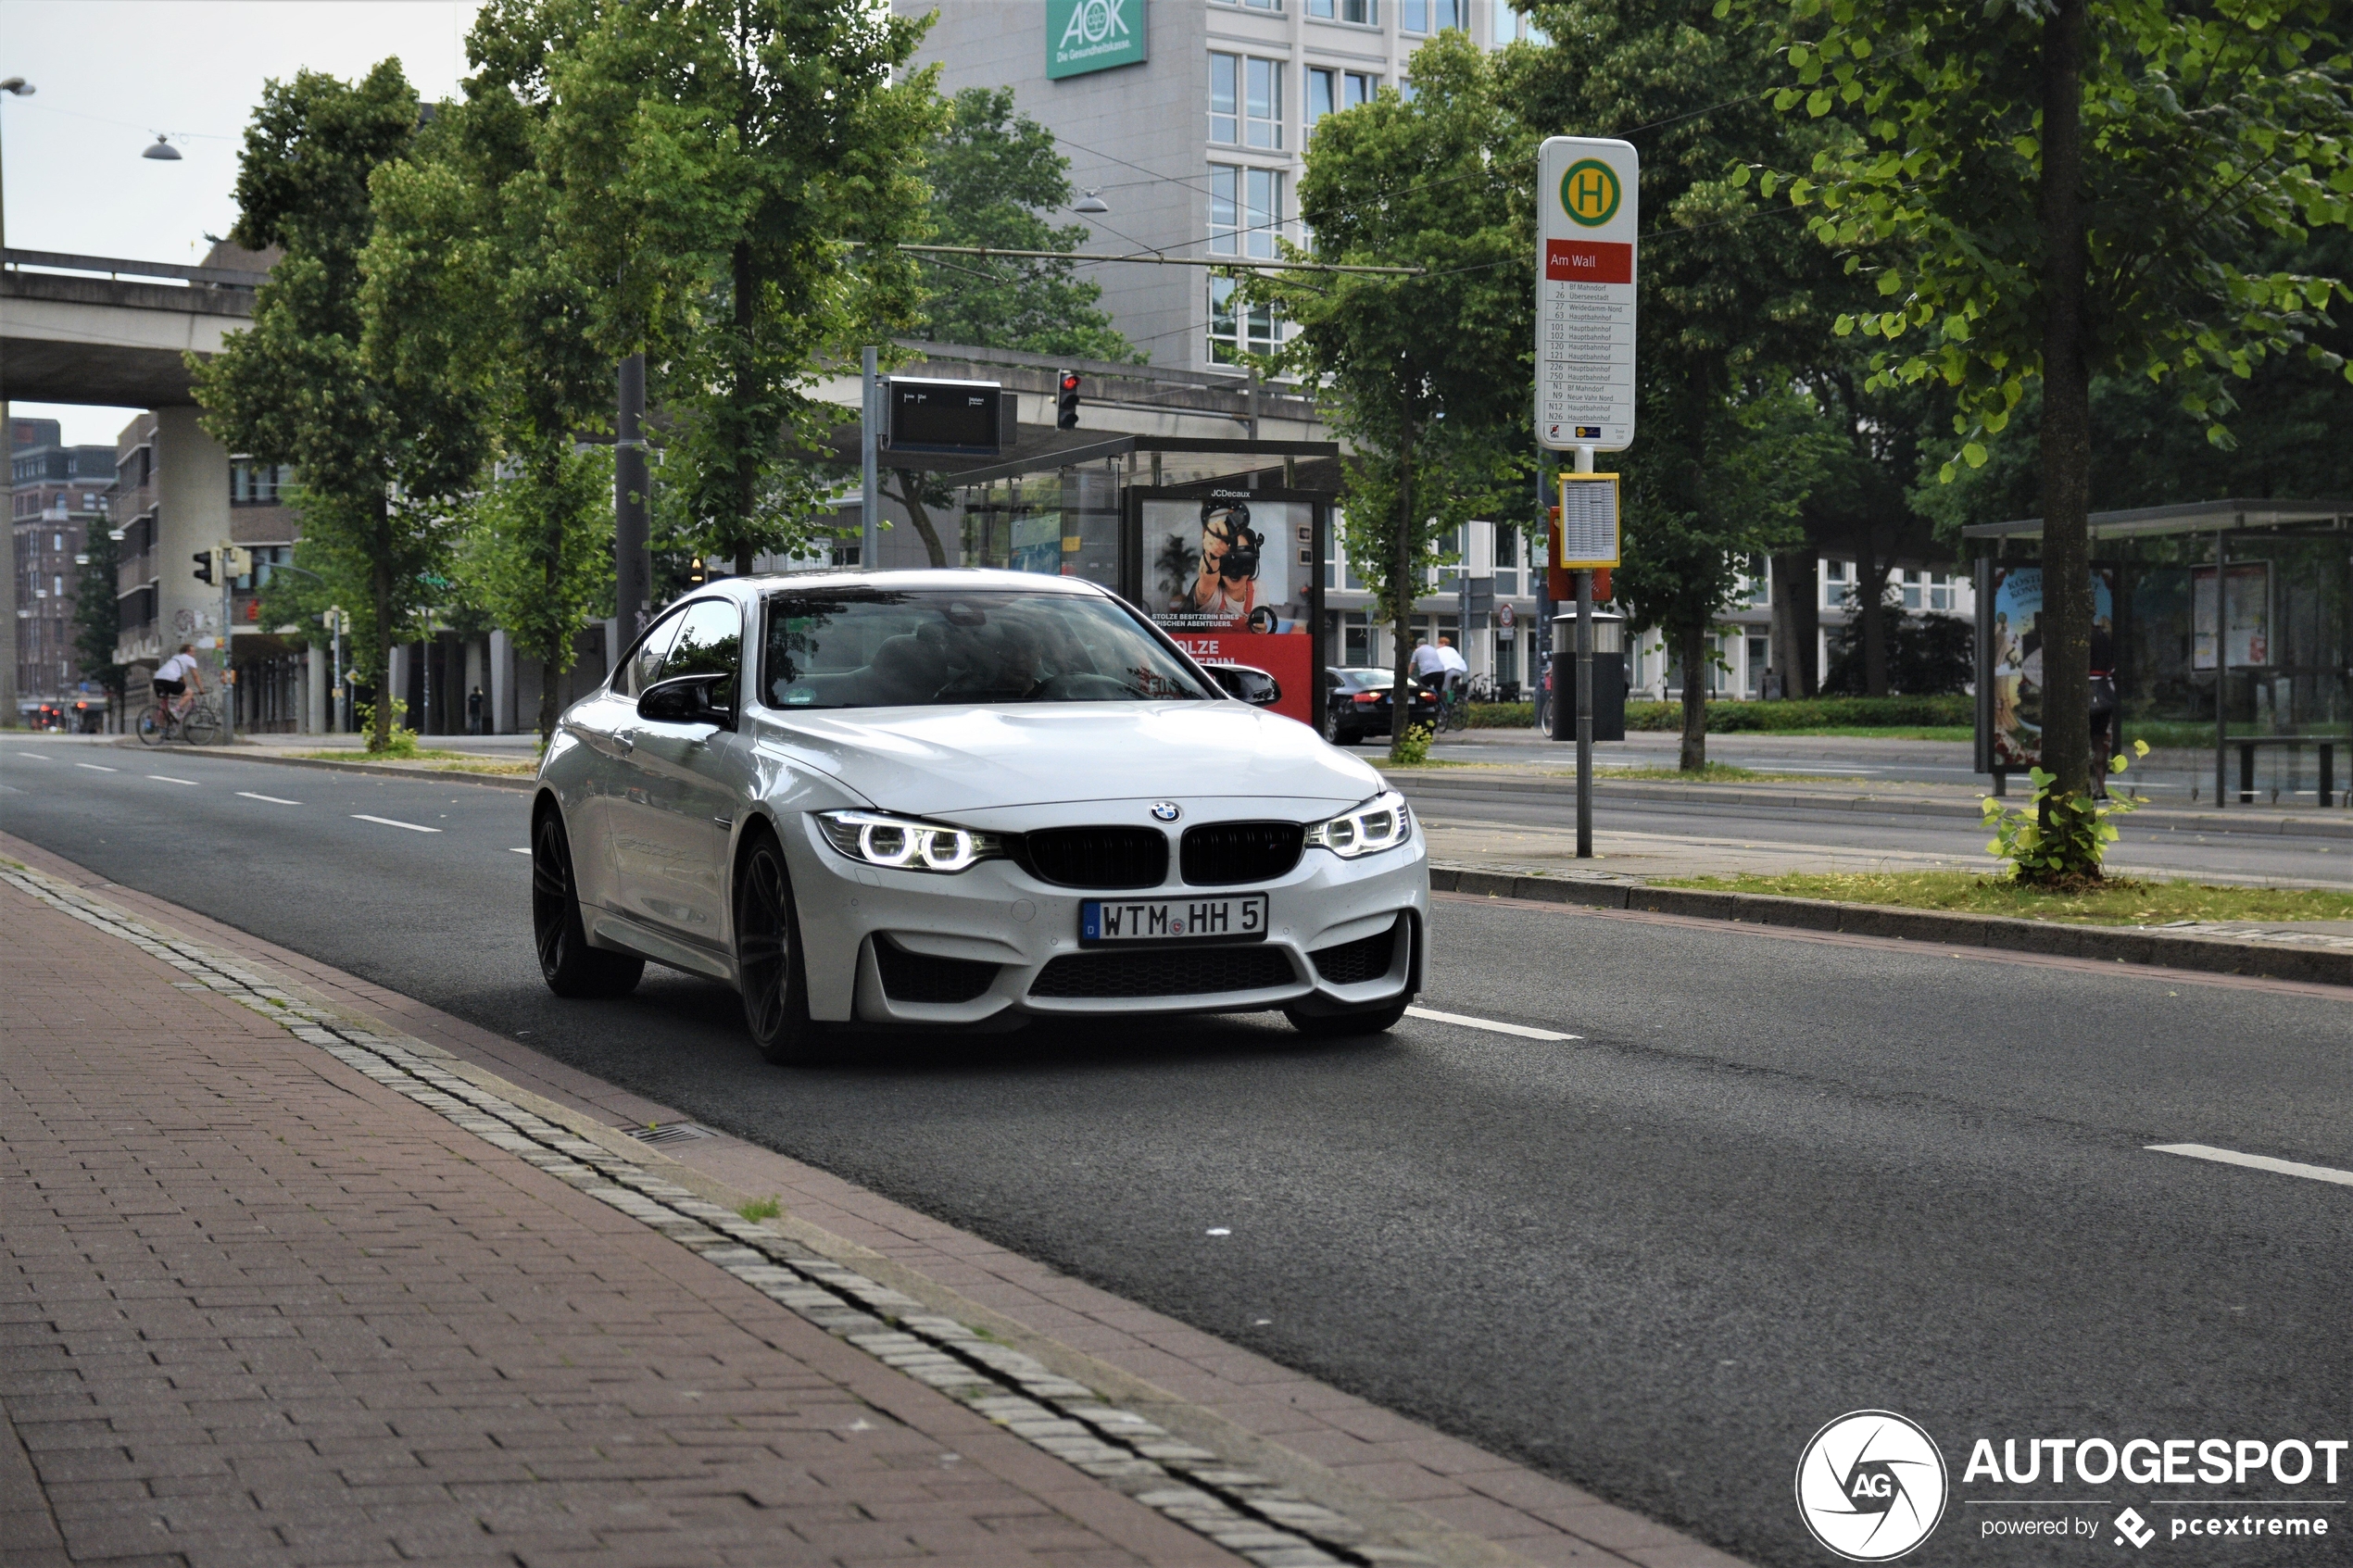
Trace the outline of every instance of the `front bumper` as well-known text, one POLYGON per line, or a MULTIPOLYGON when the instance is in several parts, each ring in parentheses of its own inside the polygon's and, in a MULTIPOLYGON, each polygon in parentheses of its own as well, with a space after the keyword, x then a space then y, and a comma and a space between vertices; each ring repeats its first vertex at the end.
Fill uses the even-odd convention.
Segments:
MULTIPOLYGON (((812 1014, 820 1020, 964 1026, 1018 1017, 1097 1017, 1255 1010, 1294 1006, 1310 1012, 1342 1011, 1391 1000, 1416 985, 1427 960, 1428 895, 1428 853, 1418 824, 1409 844, 1353 861, 1310 847, 1289 874, 1268 882, 1207 890, 1172 883, 1159 889, 1106 893, 1056 886, 1033 878, 1010 860, 989 860, 950 876, 867 867, 832 849, 810 818, 801 819, 795 871, 812 1014), (1202 960, 1164 967, 1208 976, 1207 984, 1151 995, 1040 995, 1039 980, 1055 960, 1128 949, 1082 948, 1078 936, 1081 902, 1087 899, 1226 897, 1252 893, 1267 895, 1269 931, 1263 942, 1166 948, 1202 960), (886 984, 883 942, 913 958, 955 960, 946 970, 979 978, 956 963, 996 966, 985 987, 963 1001, 913 1001, 886 984), (1385 971, 1339 966, 1330 952, 1397 928, 1405 920, 1385 971), (1342 978, 1327 978, 1314 959, 1319 951, 1342 978)), ((1070 988, 1050 981, 1043 991, 1070 988)))

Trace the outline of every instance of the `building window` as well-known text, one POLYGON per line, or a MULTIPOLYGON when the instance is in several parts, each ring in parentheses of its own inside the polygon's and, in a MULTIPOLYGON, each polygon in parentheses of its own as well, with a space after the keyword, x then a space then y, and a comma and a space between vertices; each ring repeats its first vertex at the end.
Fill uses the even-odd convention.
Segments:
POLYGON ((1378 25, 1378 0, 1308 0, 1308 14, 1313 17, 1366 25, 1378 25))
POLYGON ((1824 563, 1824 579, 1822 594, 1824 608, 1833 609, 1843 608, 1849 586, 1849 563, 1842 560, 1829 560, 1824 563))
POLYGON ((1467 0, 1399 0, 1400 31, 1412 33, 1426 34, 1450 29, 1467 31, 1467 0))
POLYGON ((1309 68, 1306 72, 1307 99, 1304 116, 1304 126, 1310 131, 1322 117, 1334 111, 1338 106, 1338 91, 1337 73, 1329 68, 1309 68))
POLYGON ((1280 0, 1220 0, 1223 4, 1237 5, 1278 13, 1281 9, 1280 0))
POLYGON ((1525 12, 1498 6, 1496 19, 1498 45, 1516 41, 1526 41, 1541 47, 1550 43, 1549 35, 1525 12))
POLYGON ((1251 57, 1246 60, 1245 141, 1250 147, 1277 150, 1283 148, 1283 93, 1284 61, 1251 57))
POLYGON ((1239 142, 1239 101, 1241 56, 1214 52, 1210 56, 1210 101, 1209 141, 1218 144, 1234 144, 1239 142))
POLYGON ((235 458, 231 465, 232 506, 270 505, 279 504, 284 490, 293 484, 293 470, 289 466, 261 463, 246 458, 235 458))
POLYGON ((1283 61, 1213 52, 1210 56, 1210 141, 1219 144, 1245 144, 1253 148, 1279 151, 1283 146, 1283 61))
POLYGON ((1928 596, 1928 608, 1938 611, 1952 611, 1957 608, 1955 579, 1947 574, 1938 573, 1929 577, 1928 596))
POLYGON ((1237 363, 1242 354, 1270 354, 1278 342, 1278 323, 1270 305, 1239 307, 1233 298, 1233 280, 1214 276, 1210 280, 1209 359, 1214 363, 1237 363))
POLYGON ((1276 240, 1281 221, 1282 174, 1279 170, 1223 165, 1211 165, 1210 247, 1214 254, 1273 259, 1277 253, 1276 240))
POLYGON ((1378 74, 1347 71, 1343 78, 1342 107, 1353 107, 1371 102, 1377 94, 1381 81, 1378 74))
POLYGON ((1494 591, 1499 597, 1516 596, 1521 591, 1520 552, 1521 532, 1516 524, 1495 524, 1494 568, 1494 591))

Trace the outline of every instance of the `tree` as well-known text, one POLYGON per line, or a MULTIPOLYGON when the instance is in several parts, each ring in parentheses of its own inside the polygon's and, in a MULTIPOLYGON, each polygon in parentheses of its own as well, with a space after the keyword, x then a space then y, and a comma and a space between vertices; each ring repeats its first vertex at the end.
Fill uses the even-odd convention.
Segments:
MULTIPOLYGON (((1371 103, 1321 119, 1311 140, 1298 215, 1314 235, 1314 259, 1332 264, 1423 267, 1423 276, 1276 273, 1246 277, 1236 285, 1240 303, 1274 305, 1296 328, 1264 368, 1292 371, 1323 387, 1331 427, 1354 447, 1342 483, 1349 555, 1393 630, 1398 689, 1408 688, 1414 601, 1425 589, 1440 541, 1463 522, 1521 504, 1530 433, 1528 398, 1532 381, 1532 261, 1523 171, 1532 164, 1533 142, 1499 104, 1493 58, 1458 32, 1446 32, 1415 54, 1413 100, 1387 88, 1371 103)), ((1392 740, 1392 757, 1403 746, 1402 718, 1392 740)))
POLYGON ((836 472, 822 448, 835 414, 810 395, 823 362, 912 325, 920 310, 915 266, 895 245, 917 236, 926 214, 921 152, 942 118, 931 70, 905 71, 925 26, 882 8, 809 0, 739 0, 728 5, 653 4, 651 0, 510 0, 483 15, 479 90, 497 88, 544 113, 556 223, 578 277, 614 281, 598 298, 595 338, 610 357, 647 351, 650 400, 675 420, 663 467, 710 554, 749 573, 758 554, 801 550, 820 533, 836 472))
POLYGON ((119 544, 109 529, 94 525, 86 530, 85 559, 78 573, 75 602, 76 652, 82 671, 109 695, 116 715, 122 716, 127 698, 128 666, 115 661, 121 624, 120 606, 118 596, 119 544))
MULTIPOLYGON (((560 676, 573 665, 579 631, 589 619, 610 613, 614 569, 609 458, 577 450, 581 434, 607 427, 613 368, 595 332, 602 280, 583 275, 560 227, 561 160, 550 155, 547 105, 522 100, 497 82, 477 77, 464 105, 444 110, 433 137, 377 174, 372 187, 378 224, 366 254, 369 344, 405 358, 416 373, 478 386, 490 434, 488 461, 466 510, 456 571, 467 602, 509 633, 519 655, 541 666, 538 727, 543 746, 552 739, 560 676), (441 330, 426 336, 407 332, 408 322, 429 314, 441 330)), ((504 19, 484 14, 471 48, 479 62, 505 39, 480 35, 504 19)))
MULTIPOLYGON (((1051 130, 1015 110, 1012 89, 975 87, 958 92, 950 106, 950 118, 926 150, 933 239, 937 244, 1007 249, 1072 251, 1089 236, 1083 223, 1055 227, 1045 215, 1067 207, 1071 195, 1067 159, 1058 153, 1051 130)), ((1071 261, 955 257, 923 258, 927 318, 920 335, 935 341, 1107 361, 1142 359, 1100 308, 1101 284, 1074 279, 1071 261)))
POLYGON ((2353 219, 2353 181, 2345 130, 2353 108, 2343 12, 2329 0, 2220 0, 2190 9, 2150 0, 1788 0, 1782 111, 1838 128, 1788 192, 1818 237, 1876 284, 1885 305, 1841 318, 1837 328, 1881 340, 1880 384, 1942 383, 1957 400, 1958 461, 1975 467, 2035 382, 2042 393, 2038 461, 2044 564, 2045 759, 2056 781, 2042 809, 2043 831, 2069 841, 2046 875, 2057 881, 2098 875, 2098 843, 2091 829, 2088 530, 2094 378, 2167 380, 2217 442, 2227 441, 2233 377, 2245 381, 2267 357, 2301 348, 2343 364, 2306 336, 2331 301, 2353 297, 2339 279, 2248 269, 2265 234, 2293 238, 2353 219))
MULTIPOLYGON (((335 583, 355 619, 354 665, 363 677, 384 684, 394 643, 425 621, 450 541, 452 504, 477 469, 479 416, 477 388, 432 373, 446 324, 421 310, 364 344, 362 255, 375 228, 368 182, 419 135, 419 105, 395 61, 385 60, 355 85, 313 71, 268 84, 245 139, 237 185, 240 217, 230 237, 248 250, 282 246, 284 256, 258 295, 253 328, 231 336, 214 358, 190 358, 195 395, 214 437, 261 460, 293 464, 301 478, 295 503, 304 521, 304 558, 335 583)), ((377 704, 371 747, 390 744, 390 694, 377 704)))
POLYGON ((1768 555, 1798 536, 1792 518, 1834 426, 1823 408, 1795 392, 1827 332, 1832 299, 1848 288, 1828 258, 1791 243, 1785 221, 1748 190, 1747 163, 1807 133, 1776 118, 1763 103, 1769 64, 1761 39, 1715 20, 1704 0, 1646 6, 1630 0, 1541 0, 1529 8, 1552 42, 1514 44, 1505 53, 1505 103, 1538 132, 1626 137, 1639 147, 1644 237, 1639 267, 1637 443, 1616 462, 1625 476, 1625 564, 1613 577, 1635 629, 1657 627, 1683 670, 1682 769, 1705 769, 1709 642, 1753 556, 1768 555))

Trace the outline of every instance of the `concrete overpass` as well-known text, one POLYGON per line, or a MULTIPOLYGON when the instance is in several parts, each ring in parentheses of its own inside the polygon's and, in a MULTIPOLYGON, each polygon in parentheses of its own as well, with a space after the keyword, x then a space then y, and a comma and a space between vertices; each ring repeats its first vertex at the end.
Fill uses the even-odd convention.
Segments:
POLYGON ((9 249, 0 274, 0 400, 91 404, 161 409, 192 404, 185 355, 218 353, 226 335, 249 324, 262 274, 224 269, 9 249))
MULTIPOLYGON (((177 627, 207 628, 206 646, 218 649, 218 592, 192 581, 189 554, 233 535, 228 451, 198 426, 186 356, 219 353, 227 335, 250 325, 262 272, 8 248, 0 270, 0 404, 16 401, 115 406, 155 410, 156 425, 144 470, 154 475, 139 517, 117 509, 116 526, 137 526, 145 547, 124 566, 119 587, 126 598, 151 589, 157 612, 143 637, 127 635, 117 659, 151 661, 177 627)), ((14 551, 9 549, 0 601, 14 604, 14 551)), ((0 693, 0 710, 14 717, 13 693, 0 693)))

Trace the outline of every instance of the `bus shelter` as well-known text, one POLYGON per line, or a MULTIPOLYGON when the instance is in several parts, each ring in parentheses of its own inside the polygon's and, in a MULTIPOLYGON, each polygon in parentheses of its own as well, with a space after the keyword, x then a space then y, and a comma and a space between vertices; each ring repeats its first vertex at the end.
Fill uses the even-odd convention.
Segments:
MULTIPOLYGON (((2111 703, 2099 673, 2111 672, 2114 745, 2212 748, 2214 802, 2256 800, 2259 753, 2272 759, 2272 796, 2290 802, 2303 795, 2308 759, 2313 794, 2324 808, 2353 797, 2337 790, 2340 754, 2353 749, 2353 500, 2226 499, 2092 514, 2094 712, 2111 703)), ((1977 548, 1977 768, 2002 781, 2040 762, 2042 519, 1966 527, 1977 548)))
POLYGON ((1340 478, 1339 444, 1329 442, 1201 438, 1106 433, 1083 438, 1063 437, 1049 449, 954 464, 934 459, 933 478, 953 498, 947 516, 936 521, 944 553, 954 564, 1079 577, 1109 588, 1140 609, 1197 659, 1257 667, 1272 674, 1282 689, 1275 711, 1319 726, 1325 681, 1322 628, 1333 503, 1340 478))

